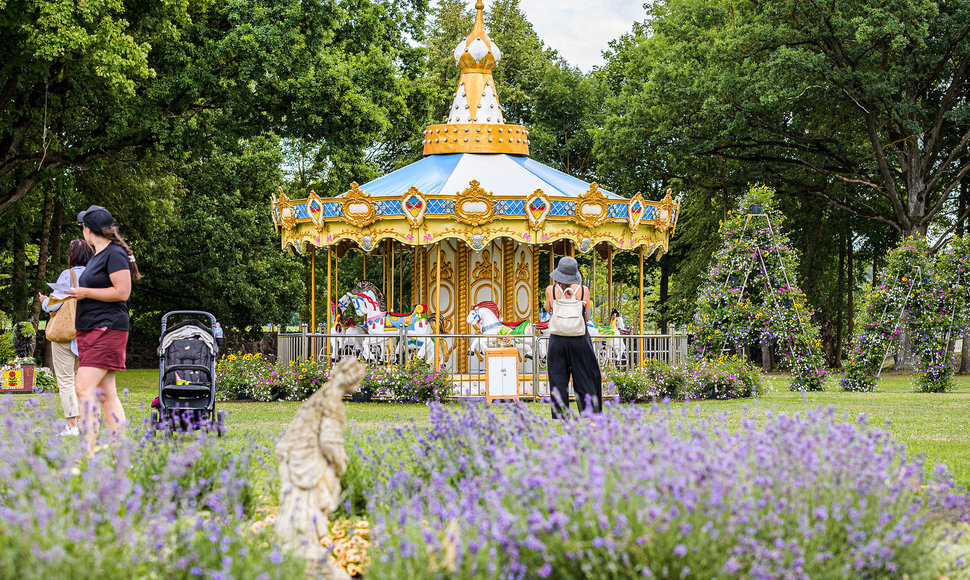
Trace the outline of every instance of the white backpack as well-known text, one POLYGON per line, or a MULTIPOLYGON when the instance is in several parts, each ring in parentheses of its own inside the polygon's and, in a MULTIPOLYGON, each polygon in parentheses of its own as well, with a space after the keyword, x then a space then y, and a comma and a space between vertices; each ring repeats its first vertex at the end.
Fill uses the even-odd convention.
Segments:
MULTIPOLYGON (((585 303, 574 298, 574 291, 571 287, 561 291, 563 296, 553 301, 553 310, 548 326, 550 334, 560 336, 581 336, 586 334, 586 323, 584 315, 585 303)), ((554 286, 554 294, 557 287, 554 286)))

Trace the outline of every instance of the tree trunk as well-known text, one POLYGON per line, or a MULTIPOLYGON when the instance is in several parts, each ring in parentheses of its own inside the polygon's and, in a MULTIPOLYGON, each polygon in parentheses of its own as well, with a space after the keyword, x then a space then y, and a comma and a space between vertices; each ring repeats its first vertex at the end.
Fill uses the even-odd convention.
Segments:
POLYGON ((761 342, 762 367, 764 372, 769 372, 773 369, 772 350, 772 345, 771 341, 761 342))
MULTIPOLYGON (((26 228, 15 226, 13 234, 13 275, 11 279, 11 292, 12 302, 11 309, 12 323, 20 322, 26 319, 28 308, 27 298, 28 288, 26 277, 26 228)), ((20 218, 19 211, 15 211, 14 214, 19 223, 20 218)))
POLYGON ((970 331, 966 331, 962 337, 961 360, 961 364, 959 370, 959 374, 966 374, 970 373, 970 331))
POLYGON ((850 342, 854 340, 855 335, 854 320, 854 284, 855 280, 854 275, 854 242, 851 235, 849 241, 847 248, 847 267, 848 279, 847 296, 848 300, 847 305, 847 311, 848 319, 847 323, 848 331, 848 337, 850 342))
POLYGON ((54 269, 61 270, 66 266, 62 244, 63 237, 63 222, 64 202, 58 195, 54 205, 51 227, 51 240, 50 244, 51 250, 51 262, 54 269))
POLYGON ((818 227, 811 228, 808 237, 803 263, 805 275, 803 290, 806 294, 812 294, 810 289, 814 287, 815 260, 818 244, 824 221, 824 215, 823 211, 820 207, 817 212, 812 212, 813 215, 818 213, 818 227))
POLYGON ((843 333, 844 310, 843 289, 845 284, 846 240, 846 234, 843 233, 840 240, 838 273, 837 288, 837 307, 836 328, 835 345, 832 363, 833 368, 841 368, 843 333))
POLYGON ((33 290, 31 298, 32 303, 30 319, 36 326, 40 318, 41 303, 37 295, 43 287, 46 276, 50 244, 50 236, 53 207, 53 197, 49 187, 47 187, 44 196, 40 245, 36 275, 33 286, 33 290))
POLYGON ((899 344, 893 371, 913 371, 915 363, 914 359, 909 326, 909 316, 905 312, 900 321, 899 344))

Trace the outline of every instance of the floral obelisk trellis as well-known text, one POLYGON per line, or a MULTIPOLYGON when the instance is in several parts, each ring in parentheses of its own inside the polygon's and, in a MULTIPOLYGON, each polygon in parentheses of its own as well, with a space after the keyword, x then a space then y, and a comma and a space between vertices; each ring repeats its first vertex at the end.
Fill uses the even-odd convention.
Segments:
POLYGON ((813 313, 796 281, 798 260, 781 228, 785 216, 775 206, 773 190, 763 186, 753 186, 742 199, 740 211, 731 213, 720 229, 721 247, 714 255, 708 277, 699 294, 693 328, 692 354, 698 358, 717 358, 729 346, 762 343, 776 343, 792 372, 791 391, 821 391, 826 375, 823 368, 819 332, 812 322, 813 313))
POLYGON ((843 389, 851 391, 872 391, 890 349, 896 343, 904 324, 912 338, 913 351, 920 359, 920 370, 915 390, 922 392, 945 392, 952 387, 953 362, 949 353, 949 342, 965 328, 968 318, 968 276, 970 272, 970 236, 956 237, 933 257, 923 236, 907 237, 896 249, 889 251, 884 280, 868 289, 865 303, 857 324, 859 329, 841 384, 843 389))

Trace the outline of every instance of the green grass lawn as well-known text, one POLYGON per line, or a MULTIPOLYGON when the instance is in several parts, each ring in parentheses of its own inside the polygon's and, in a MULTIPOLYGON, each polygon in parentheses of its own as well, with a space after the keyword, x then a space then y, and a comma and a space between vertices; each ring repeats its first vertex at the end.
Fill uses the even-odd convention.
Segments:
MULTIPOLYGON (((959 484, 970 488, 970 377, 958 377, 955 391, 947 394, 918 394, 913 392, 913 377, 908 375, 887 375, 880 381, 878 391, 873 393, 849 393, 836 390, 836 381, 830 378, 829 391, 817 393, 793 393, 787 390, 788 377, 777 375, 769 378, 770 391, 757 399, 691 403, 691 408, 698 407, 702 415, 725 413, 729 423, 735 424, 748 413, 780 412, 795 413, 820 406, 831 406, 853 418, 864 413, 872 425, 887 429, 913 453, 924 453, 930 463, 940 462, 948 466, 959 484)), ((218 408, 227 412, 227 437, 232 445, 244 446, 256 443, 272 447, 274 438, 285 429, 300 404, 292 402, 257 403, 253 402, 219 403, 218 408)), ((347 419, 364 432, 372 432, 381 428, 409 423, 428 424, 428 411, 426 406, 371 403, 347 403, 347 419)), ((141 423, 147 415, 150 403, 157 393, 157 369, 139 369, 120 374, 119 389, 127 389, 126 410, 131 421, 141 423)), ((536 403, 529 406, 537 413, 548 413, 547 406, 536 403)), ((680 412, 682 404, 672 404, 674 412, 680 412)), ((55 396, 51 397, 49 404, 60 406, 55 396)))

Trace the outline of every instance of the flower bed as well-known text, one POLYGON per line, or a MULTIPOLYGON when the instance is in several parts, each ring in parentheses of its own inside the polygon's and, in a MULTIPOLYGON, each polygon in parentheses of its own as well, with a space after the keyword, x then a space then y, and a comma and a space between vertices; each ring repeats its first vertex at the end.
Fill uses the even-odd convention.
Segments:
POLYGON ((367 579, 427 577, 492 578, 904 578, 968 577, 963 562, 934 560, 952 542, 947 525, 968 518, 968 498, 957 491, 943 466, 927 472, 919 459, 908 457, 902 445, 860 420, 857 424, 838 421, 833 411, 815 410, 799 416, 771 415, 746 419, 734 430, 715 420, 685 418, 656 407, 621 406, 595 417, 555 424, 516 404, 497 409, 480 405, 457 409, 432 406, 429 428, 410 427, 380 433, 353 453, 349 477, 368 492, 366 505, 371 517, 374 544, 367 579))
MULTIPOLYGON (((217 366, 217 398, 222 401, 248 398, 258 401, 274 401, 279 400, 302 401, 314 393, 328 378, 327 364, 308 360, 285 363, 272 363, 258 354, 229 353, 220 359, 217 366)), ((414 402, 443 401, 453 393, 455 387, 448 379, 448 374, 442 369, 437 370, 423 360, 415 359, 404 365, 387 367, 371 365, 359 392, 352 397, 357 401, 369 401, 375 398, 385 401, 398 402, 414 402)))
POLYGON ((268 532, 252 533, 247 526, 256 506, 255 470, 276 468, 258 464, 257 455, 272 456, 252 443, 234 450, 202 431, 178 436, 140 437, 135 432, 129 439, 99 451, 93 458, 85 458, 76 438, 57 437, 63 419, 34 398, 18 406, 11 397, 0 398, 0 452, 3 456, 0 473, 0 578, 296 578, 302 574, 302 563, 283 555, 268 532))
POLYGON ((665 399, 728 399, 750 397, 762 389, 763 379, 758 369, 745 360, 735 357, 722 357, 713 361, 689 361, 684 365, 674 365, 661 361, 648 361, 642 366, 632 371, 607 370, 606 380, 614 384, 623 402, 647 401, 665 399))

